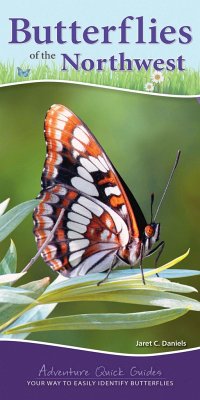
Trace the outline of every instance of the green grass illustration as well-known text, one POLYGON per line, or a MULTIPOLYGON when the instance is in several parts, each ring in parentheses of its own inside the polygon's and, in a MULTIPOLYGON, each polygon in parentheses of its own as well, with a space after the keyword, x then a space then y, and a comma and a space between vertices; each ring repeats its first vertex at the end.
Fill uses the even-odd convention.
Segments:
MULTIPOLYGON (((139 91, 145 91, 145 86, 148 82, 152 82, 152 70, 146 71, 142 70, 128 71, 116 71, 112 72, 107 69, 103 71, 99 72, 95 70, 87 72, 83 71, 76 71, 72 68, 67 71, 61 71, 60 67, 54 63, 48 66, 47 64, 39 64, 35 67, 32 68, 26 64, 19 66, 24 70, 30 68, 30 74, 26 77, 19 77, 17 71, 17 66, 12 62, 5 63, 0 63, 0 85, 10 83, 37 80, 62 80, 79 82, 120 88, 139 91)), ((176 70, 172 72, 163 72, 164 82, 154 84, 154 93, 158 93, 182 95, 195 95, 200 94, 200 71, 196 71, 191 69, 186 70, 181 72, 176 70)))

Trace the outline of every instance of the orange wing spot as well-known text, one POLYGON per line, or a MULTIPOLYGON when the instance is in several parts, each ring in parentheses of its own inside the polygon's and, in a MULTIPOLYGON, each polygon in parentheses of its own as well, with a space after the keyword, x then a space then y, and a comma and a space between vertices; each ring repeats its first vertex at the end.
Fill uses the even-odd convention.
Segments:
POLYGON ((36 222, 37 224, 36 229, 40 229, 43 230, 48 229, 46 230, 52 229, 51 227, 53 226, 53 222, 51 218, 47 216, 48 217, 44 216, 41 216, 37 215, 36 217, 35 215, 36 222))
POLYGON ((68 260, 68 258, 66 257, 63 258, 62 266, 66 268, 70 268, 68 260))
MULTIPOLYGON (((59 141, 55 139, 50 137, 48 141, 48 149, 49 151, 56 152, 57 154, 58 150, 59 148, 60 150, 60 143, 59 141)), ((60 152, 61 154, 61 151, 60 152)))
POLYGON ((55 260, 51 260, 50 264, 53 269, 53 270, 58 271, 63 268, 63 266, 60 260, 54 259, 55 260))
POLYGON ((51 190, 53 191, 51 192, 55 194, 59 193, 60 189, 61 188, 57 185, 58 186, 54 186, 51 190))
POLYGON ((123 197, 121 196, 112 196, 110 199, 110 203, 112 207, 117 208, 117 207, 122 205, 124 204, 123 197))
POLYGON ((36 213, 35 218, 38 218, 36 219, 40 218, 39 215, 40 214, 44 214, 42 213, 46 210, 44 210, 44 206, 43 203, 40 203, 37 207, 37 215, 36 213))
POLYGON ((34 231, 36 236, 40 239, 46 238, 48 236, 49 232, 48 230, 44 230, 39 227, 40 228, 36 228, 34 231))
POLYGON ((38 239, 37 244, 38 244, 38 248, 40 248, 44 243, 47 238, 47 234, 46 237, 45 237, 38 239))
POLYGON ((51 217, 43 215, 35 214, 35 222, 36 220, 35 229, 37 231, 42 230, 40 231, 52 229, 53 225, 53 221, 51 217))
POLYGON ((58 271, 62 270, 64 271, 65 269, 69 269, 69 265, 67 257, 64 257, 63 261, 61 263, 61 261, 57 259, 53 260, 51 260, 50 264, 54 271, 58 271))
POLYGON ((60 246, 61 252, 63 255, 67 253, 68 248, 67 243, 61 243, 60 246))
POLYGON ((49 151, 48 154, 48 158, 46 160, 46 164, 49 164, 47 165, 51 164, 55 165, 57 161, 58 157, 58 152, 54 151, 49 151))
POLYGON ((69 132, 65 130, 65 131, 62 132, 61 137, 61 142, 64 147, 68 149, 71 148, 71 132, 69 132))
POLYGON ((88 153, 96 157, 102 154, 101 149, 100 151, 99 145, 92 139, 94 138, 90 138, 90 142, 86 145, 84 144, 85 147, 88 153))
POLYGON ((36 215, 35 213, 35 217, 37 229, 43 224, 43 217, 39 215, 38 211, 36 215))
POLYGON ((57 239, 60 241, 64 241, 65 239, 65 234, 63 229, 57 229, 56 232, 57 239))
POLYGON ((98 182, 99 185, 107 184, 112 183, 112 184, 116 184, 116 180, 115 176, 111 170, 109 170, 104 178, 99 181, 98 182))
POLYGON ((114 226, 113 220, 109 214, 105 212, 104 212, 101 217, 102 222, 103 222, 108 229, 112 231, 115 231, 115 224, 114 226))
POLYGON ((45 261, 49 262, 51 259, 55 258, 57 251, 56 247, 51 245, 49 245, 44 249, 43 254, 43 256, 45 260, 45 261))
POLYGON ((43 202, 47 202, 48 203, 51 199, 51 193, 47 192, 43 195, 42 200, 43 202))
POLYGON ((46 172, 47 170, 46 178, 50 180, 53 176, 54 170, 54 166, 51 164, 46 162, 46 172))
POLYGON ((67 197, 71 200, 75 200, 78 196, 79 195, 75 192, 71 191, 69 192, 67 197))
POLYGON ((65 198, 62 203, 62 207, 67 208, 70 202, 67 198, 65 198))
MULTIPOLYGON (((63 198, 62 203, 58 206, 61 208, 57 208, 56 212, 56 216, 59 216, 60 212, 61 209, 64 208, 68 208, 71 202, 73 202, 78 196, 78 194, 74 192, 70 191, 69 191, 66 196, 67 197, 63 198)), ((57 193, 59 191, 59 188, 55 188, 54 191, 55 189, 54 193, 57 193), (57 189, 57 192, 56 191, 57 189)))
POLYGON ((56 120, 56 119, 66 123, 68 120, 68 118, 63 111, 64 111, 63 108, 64 107, 54 106, 48 111, 46 118, 46 121, 50 124, 51 124, 51 120, 56 120))
POLYGON ((67 127, 67 131, 71 134, 72 134, 74 129, 76 128, 74 127, 80 124, 80 120, 74 115, 72 115, 68 120, 67 127))

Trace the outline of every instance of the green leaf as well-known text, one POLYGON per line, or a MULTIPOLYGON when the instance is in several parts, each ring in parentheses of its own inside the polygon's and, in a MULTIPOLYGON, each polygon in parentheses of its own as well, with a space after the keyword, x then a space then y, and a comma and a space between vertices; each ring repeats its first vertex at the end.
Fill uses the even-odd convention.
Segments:
POLYGON ((13 241, 11 239, 11 243, 9 248, 4 258, 0 263, 0 275, 14 273, 16 272, 17 264, 17 255, 16 248, 13 241))
MULTIPOLYGON (((145 272, 144 276, 145 278, 156 274, 159 274, 165 270, 169 268, 170 268, 183 260, 189 255, 190 249, 188 249, 187 252, 180 256, 174 259, 160 267, 152 269, 147 272, 145 272)), ((135 280, 136 279, 141 277, 141 273, 134 275, 135 280)))
POLYGON ((5 211, 9 203, 10 199, 9 197, 8 199, 7 199, 1 203, 0 204, 0 216, 3 215, 3 214, 5 211))
MULTIPOLYGON (((27 305, 20 305, 4 304, 1 306, 0 304, 0 332, 1 330, 0 338, 4 337, 5 324, 10 322, 9 327, 14 327, 21 324, 44 319, 54 310, 57 304, 39 305, 34 306, 27 310, 27 305)), ((45 278, 40 280, 28 283, 20 287, 30 290, 35 290, 34 299, 36 295, 44 291, 46 287, 49 283, 49 278, 45 278)), ((16 338, 25 339, 30 333, 25 333, 23 334, 17 334, 9 335, 9 338, 16 338)), ((52 287, 60 279, 60 275, 51 285, 52 287)))
MULTIPOLYGON (((38 315, 39 320, 39 316, 43 316, 48 315, 47 311, 45 315, 45 310, 49 310, 51 309, 50 305, 41 306, 37 306, 32 309, 34 310, 25 311, 28 305, 24 304, 16 304, 8 303, 6 304, 0 304, 0 330, 2 329, 2 325, 11 320, 15 319, 15 315, 18 321, 21 317, 17 318, 20 313, 24 311, 24 317, 23 321, 27 322, 32 319, 30 319, 30 314, 38 315), (34 309, 38 307, 43 308, 45 309, 39 313, 39 312, 34 309)), ((26 291, 30 292, 30 296, 32 299, 36 299, 46 288, 49 283, 49 278, 43 278, 43 279, 26 284, 18 287, 16 290, 26 291)), ((53 308, 55 308, 56 304, 55 305, 54 303, 53 308)), ((12 325, 13 327, 13 322, 12 325)))
POLYGON ((40 280, 35 281, 19 286, 19 288, 25 289, 32 292, 32 296, 30 297, 36 298, 40 296, 48 286, 50 282, 50 278, 48 277, 47 277, 40 280))
POLYGON ((30 304, 34 301, 33 300, 31 297, 27 296, 27 294, 29 295, 30 294, 29 291, 21 290, 17 288, 7 287, 2 287, 4 288, 0 288, 0 303, 4 303, 23 304, 30 304))
POLYGON ((39 200, 31 200, 18 205, 7 212, 5 214, 0 216, 0 241, 4 240, 24 219, 28 216, 30 212, 32 212, 35 207, 39 204, 39 200))
POLYGON ((2 275, 0 275, 0 285, 4 285, 8 283, 12 283, 16 281, 26 274, 26 272, 21 272, 23 273, 14 273, 2 275))
MULTIPOLYGON (((160 273, 159 272, 159 277, 170 279, 177 278, 191 277, 195 276, 200 275, 200 270, 195 270, 179 269, 175 269, 169 268, 171 269, 167 269, 160 273)), ((133 276, 142 272, 140 270, 139 268, 135 268, 133 269, 125 269, 117 270, 113 271, 110 277, 114 278, 126 276, 133 276)), ((146 272, 153 270, 149 268, 143 270, 146 275, 146 272)))
POLYGON ((16 295, 20 294, 24 294, 33 297, 31 296, 35 293, 30 290, 20 287, 1 286, 0 289, 0 302, 1 300, 1 293, 5 292, 6 290, 8 293, 12 293, 11 292, 16 294, 16 295))
POLYGON ((40 299, 41 302, 51 301, 62 302, 74 298, 75 302, 77 296, 88 295, 100 296, 100 294, 104 295, 110 292, 116 291, 120 292, 126 290, 134 294, 134 291, 140 289, 144 291, 168 291, 182 293, 187 293, 196 291, 196 289, 190 286, 172 282, 166 279, 155 277, 146 279, 146 284, 144 285, 141 278, 136 280, 132 274, 119 276, 119 273, 116 279, 112 279, 110 278, 98 287, 97 284, 102 278, 102 274, 91 274, 87 276, 67 279, 65 277, 53 285, 50 285, 40 299))
MULTIPOLYGON (((26 323, 37 321, 45 321, 45 319, 55 308, 57 304, 49 304, 47 305, 39 305, 34 307, 29 310, 24 312, 22 315, 11 324, 9 326, 9 330, 12 329, 17 329, 20 324, 20 326, 26 323)), ((28 332, 21 334, 17 333, 19 332, 14 332, 13 334, 9 334, 9 336, 8 337, 13 339, 16 338, 24 339, 32 332, 28 332)), ((4 333, 5 332, 7 332, 6 329, 1 332, 0 337, 1 338, 5 338, 4 333)))
POLYGON ((143 285, 142 281, 138 279, 137 280, 124 278, 121 280, 110 280, 97 287, 98 280, 91 276, 87 281, 87 285, 80 281, 79 278, 69 279, 62 280, 60 283, 48 287, 47 289, 38 300, 41 304, 69 302, 78 301, 107 301, 156 306, 167 308, 189 308, 193 310, 200 311, 200 303, 196 300, 183 296, 167 292, 165 291, 171 289, 175 291, 190 291, 194 289, 190 287, 170 282, 170 281, 160 278, 150 279, 146 280, 146 285, 143 285))
POLYGON ((26 324, 20 325, 7 331, 6 334, 14 333, 35 332, 56 330, 108 330, 131 329, 138 329, 150 327, 171 321, 186 314, 189 311, 186 309, 169 309, 154 311, 123 314, 118 313, 96 314, 88 314, 76 315, 61 317, 50 318, 46 320, 39 321, 26 324))
POLYGON ((16 316, 21 312, 26 309, 27 305, 28 304, 17 304, 7 303, 4 303, 0 304, 0 333, 3 328, 3 326, 6 322, 10 320, 16 316))

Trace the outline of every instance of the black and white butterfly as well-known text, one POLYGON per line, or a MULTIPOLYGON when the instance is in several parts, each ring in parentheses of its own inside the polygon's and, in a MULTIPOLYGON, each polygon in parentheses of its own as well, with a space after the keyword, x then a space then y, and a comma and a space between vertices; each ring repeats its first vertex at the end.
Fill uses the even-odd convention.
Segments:
MULTIPOLYGON (((46 114, 44 130, 47 147, 47 154, 42 175, 42 190, 39 196, 41 202, 34 212, 34 231, 38 248, 42 246, 53 228, 62 209, 65 209, 63 217, 52 239, 42 252, 43 259, 54 270, 68 277, 83 275, 94 272, 109 272, 118 265, 131 266, 142 263, 142 259, 159 248, 159 255, 165 243, 161 241, 158 246, 152 250, 152 246, 159 240, 160 224, 155 222, 153 217, 148 225, 138 204, 129 189, 116 170, 102 148, 88 128, 73 112, 61 105, 53 105, 46 114)), ((179 152, 167 185, 157 210, 156 216, 179 159, 179 152)))

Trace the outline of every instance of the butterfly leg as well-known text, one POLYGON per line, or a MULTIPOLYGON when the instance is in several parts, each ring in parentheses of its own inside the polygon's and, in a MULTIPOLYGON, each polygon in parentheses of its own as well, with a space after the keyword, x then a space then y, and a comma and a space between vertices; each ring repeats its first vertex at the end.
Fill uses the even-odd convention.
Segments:
MULTIPOLYGON (((145 256, 148 257, 155 253, 155 252, 159 250, 159 251, 154 263, 154 268, 157 268, 157 264, 160 257, 163 251, 165 244, 165 242, 163 241, 161 242, 152 250, 145 256)), ((159 277, 159 276, 156 272, 156 276, 159 277)))
MULTIPOLYGON (((157 268, 158 261, 163 251, 165 246, 165 242, 163 240, 160 244, 159 249, 159 251, 156 258, 155 259, 154 267, 157 268)), ((159 276, 156 272, 156 276, 159 277, 159 276)))
MULTIPOLYGON (((163 246, 164 248, 163 243, 166 243, 163 241, 161 242, 153 249, 145 256, 146 258, 150 256, 155 253, 159 248, 163 246)), ((162 250, 163 250, 162 248, 161 252, 162 254, 162 250)))
POLYGON ((142 263, 143 265, 143 251, 144 247, 142 243, 141 247, 140 260, 140 268, 142 279, 143 284, 145 285, 145 281, 144 276, 143 267, 142 263))
POLYGON ((106 275, 102 280, 97 283, 97 287, 98 286, 107 280, 114 267, 116 264, 116 255, 114 258, 111 266, 108 270, 106 275))

